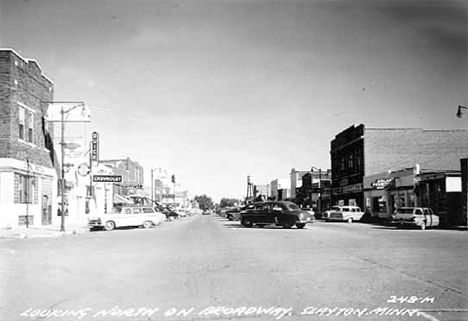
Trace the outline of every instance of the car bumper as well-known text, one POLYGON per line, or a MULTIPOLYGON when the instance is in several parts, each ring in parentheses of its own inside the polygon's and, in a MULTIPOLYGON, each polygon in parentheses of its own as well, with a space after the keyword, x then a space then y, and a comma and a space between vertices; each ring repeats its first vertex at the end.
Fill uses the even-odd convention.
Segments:
POLYGON ((95 227, 103 227, 102 222, 100 221, 88 221, 88 227, 92 228, 95 227))
POLYGON ((400 226, 415 226, 419 225, 418 222, 414 221, 399 220, 397 221, 391 221, 392 226, 393 225, 400 226))

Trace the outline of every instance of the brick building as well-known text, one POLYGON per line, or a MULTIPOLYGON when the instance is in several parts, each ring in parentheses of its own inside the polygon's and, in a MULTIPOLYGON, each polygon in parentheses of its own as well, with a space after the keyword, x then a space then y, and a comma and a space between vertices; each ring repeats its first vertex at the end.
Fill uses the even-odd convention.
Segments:
POLYGON ((318 213, 328 209, 331 207, 331 169, 321 170, 315 169, 304 174, 302 178, 302 186, 297 189, 297 196, 295 202, 304 207, 311 207, 318 213))
POLYGON ((380 173, 384 171, 393 171, 413 167, 417 164, 427 171, 460 171, 460 159, 468 157, 468 130, 427 130, 416 128, 367 128, 363 124, 352 126, 336 135, 331 144, 332 186, 332 204, 355 204, 365 209, 363 181, 364 176, 380 173))
POLYGON ((42 225, 51 224, 57 217, 52 215, 52 200, 56 194, 57 173, 53 166, 58 166, 52 142, 53 138, 53 126, 45 120, 47 108, 47 101, 53 101, 53 83, 43 73, 36 60, 25 59, 11 49, 0 49, 0 227, 15 227, 19 225, 42 225))
POLYGON ((108 167, 112 169, 112 174, 122 176, 122 183, 113 183, 113 193, 118 195, 125 196, 131 196, 136 195, 141 196, 145 196, 143 192, 144 178, 144 169, 138 162, 134 161, 127 157, 126 159, 104 160, 100 160, 99 163, 108 167))
POLYGON ((290 196, 294 201, 297 197, 298 189, 302 186, 303 182, 302 181, 304 175, 310 171, 305 170, 301 171, 294 168, 292 168, 290 174, 290 178, 291 186, 290 188, 291 192, 291 196, 290 196))

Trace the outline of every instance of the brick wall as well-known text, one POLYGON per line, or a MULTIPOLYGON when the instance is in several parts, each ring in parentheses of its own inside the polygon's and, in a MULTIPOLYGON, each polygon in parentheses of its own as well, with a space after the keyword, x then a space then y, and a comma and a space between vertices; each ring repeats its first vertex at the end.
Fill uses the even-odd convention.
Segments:
MULTIPOLYGON (((0 98, 1 102, 0 111, 0 157, 11 158, 23 160, 29 158, 30 162, 36 164, 48 167, 53 167, 50 152, 45 149, 46 145, 43 124, 43 117, 46 113, 47 105, 44 101, 53 101, 53 83, 43 75, 41 69, 35 61, 28 61, 23 59, 12 51, 3 49, 0 53, 0 76, 1 84, 0 98), (34 140, 33 144, 29 144, 19 141, 19 106, 18 102, 20 102, 29 108, 34 111, 34 140)), ((48 130, 52 133, 52 125, 48 124, 48 130)))
POLYGON ((460 170, 460 159, 464 157, 468 157, 468 130, 433 130, 411 129, 387 129, 365 128, 364 143, 365 175, 373 174, 387 170, 395 170, 413 167, 417 162, 422 169, 460 170))

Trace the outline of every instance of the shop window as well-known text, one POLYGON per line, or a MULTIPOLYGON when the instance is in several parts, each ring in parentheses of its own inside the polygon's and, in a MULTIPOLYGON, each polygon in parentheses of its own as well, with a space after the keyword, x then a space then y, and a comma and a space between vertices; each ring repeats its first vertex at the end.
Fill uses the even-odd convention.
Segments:
POLYGON ((15 199, 16 203, 35 203, 35 198, 36 186, 37 186, 35 177, 33 177, 17 173, 15 174, 17 183, 16 195, 15 199))
POLYGON ((401 195, 400 197, 400 201, 399 206, 401 207, 405 207, 406 205, 406 199, 405 195, 401 195))
POLYGON ((19 138, 23 140, 25 139, 25 108, 21 107, 19 107, 19 138))

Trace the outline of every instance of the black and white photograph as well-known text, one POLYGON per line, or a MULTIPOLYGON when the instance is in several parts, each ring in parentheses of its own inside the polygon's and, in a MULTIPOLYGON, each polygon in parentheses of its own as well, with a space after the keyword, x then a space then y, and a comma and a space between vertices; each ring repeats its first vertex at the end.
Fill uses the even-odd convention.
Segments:
POLYGON ((468 0, 0 0, 0 320, 11 321, 411 321, 468 321, 468 0))

